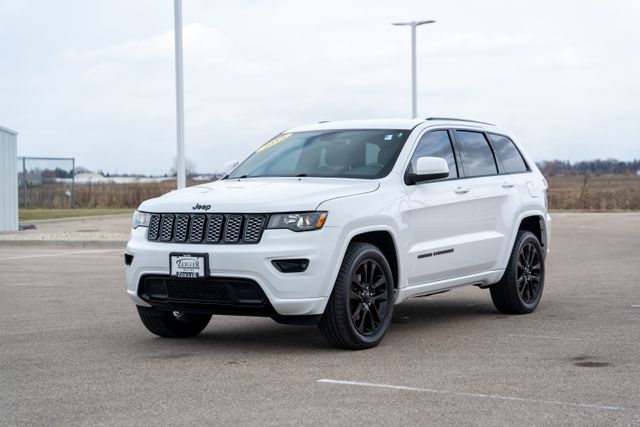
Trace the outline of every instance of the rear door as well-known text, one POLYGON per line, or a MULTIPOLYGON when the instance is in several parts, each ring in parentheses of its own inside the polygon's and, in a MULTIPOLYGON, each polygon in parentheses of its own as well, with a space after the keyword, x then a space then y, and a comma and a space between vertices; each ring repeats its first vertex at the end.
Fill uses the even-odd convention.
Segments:
POLYGON ((519 204, 519 196, 515 181, 511 175, 502 171, 502 166, 486 136, 482 131, 461 130, 454 131, 456 146, 460 153, 464 174, 471 196, 470 204, 474 213, 473 224, 475 241, 473 270, 477 273, 504 268, 503 261, 506 246, 510 244, 514 221, 519 204))
POLYGON ((454 153, 450 130, 431 130, 422 136, 412 156, 409 168, 414 168, 418 157, 429 156, 445 158, 449 166, 449 177, 407 186, 409 205, 408 213, 410 226, 409 247, 409 286, 467 275, 473 271, 475 261, 474 250, 474 220, 475 214, 470 193, 459 177, 460 164, 454 153))

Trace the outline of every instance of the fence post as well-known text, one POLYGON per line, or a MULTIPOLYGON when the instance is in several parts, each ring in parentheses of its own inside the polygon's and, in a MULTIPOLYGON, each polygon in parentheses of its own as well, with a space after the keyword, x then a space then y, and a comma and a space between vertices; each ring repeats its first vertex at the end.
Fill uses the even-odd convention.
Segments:
POLYGON ((26 166, 26 158, 24 157, 22 158, 23 168, 23 203, 25 210, 28 206, 27 183, 26 166))

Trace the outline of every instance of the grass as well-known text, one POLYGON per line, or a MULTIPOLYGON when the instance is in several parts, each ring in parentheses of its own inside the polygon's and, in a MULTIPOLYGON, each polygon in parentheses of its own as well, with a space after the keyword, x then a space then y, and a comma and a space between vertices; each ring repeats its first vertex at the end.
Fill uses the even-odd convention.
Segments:
POLYGON ((99 208, 95 209, 19 209, 19 221, 28 221, 54 219, 104 215, 129 214, 133 214, 133 209, 123 208, 99 208))
MULTIPOLYGON (((97 184, 76 186, 75 203, 76 209, 70 209, 71 201, 64 191, 69 189, 62 184, 46 185, 30 188, 28 192, 29 206, 59 209, 32 209, 20 211, 20 220, 54 219, 78 216, 101 215, 123 213, 131 213, 142 201, 156 197, 175 189, 175 181, 163 182, 139 184, 97 184)), ((640 211, 640 175, 577 175, 565 176, 557 175, 547 177, 549 184, 548 198, 550 210, 557 211, 640 211)), ((188 185, 200 184, 201 182, 191 181, 188 185)))
POLYGON ((561 211, 640 211, 640 176, 634 175, 576 175, 574 176, 551 176, 547 177, 549 184, 548 196, 550 209, 561 211))

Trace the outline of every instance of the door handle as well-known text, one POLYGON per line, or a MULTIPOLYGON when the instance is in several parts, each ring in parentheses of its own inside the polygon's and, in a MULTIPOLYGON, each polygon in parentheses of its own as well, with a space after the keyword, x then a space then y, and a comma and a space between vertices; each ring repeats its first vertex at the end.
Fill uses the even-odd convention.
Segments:
POLYGON ((465 194, 469 192, 469 187, 458 187, 455 189, 455 193, 458 194, 465 194))
POLYGON ((511 188, 513 188, 515 185, 516 184, 506 181, 502 183, 502 187, 506 189, 511 188))

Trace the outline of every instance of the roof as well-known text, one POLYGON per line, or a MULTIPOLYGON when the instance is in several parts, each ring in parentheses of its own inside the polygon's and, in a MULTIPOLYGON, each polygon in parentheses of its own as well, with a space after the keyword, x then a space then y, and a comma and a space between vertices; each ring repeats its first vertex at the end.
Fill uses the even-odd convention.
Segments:
POLYGON ((344 129, 403 129, 410 130, 425 121, 421 119, 373 119, 371 120, 357 120, 335 121, 325 121, 293 128, 288 130, 292 132, 305 131, 325 130, 344 129))
POLYGON ((0 126, 0 131, 14 135, 18 135, 18 132, 4 127, 0 126))
POLYGON ((454 125, 459 125, 463 124, 475 126, 494 126, 489 123, 455 118, 429 118, 425 119, 381 119, 359 120, 331 121, 323 121, 316 123, 297 127, 287 130, 289 132, 346 129, 402 129, 411 130, 420 124, 427 123, 435 125, 439 124, 448 123, 454 125))

